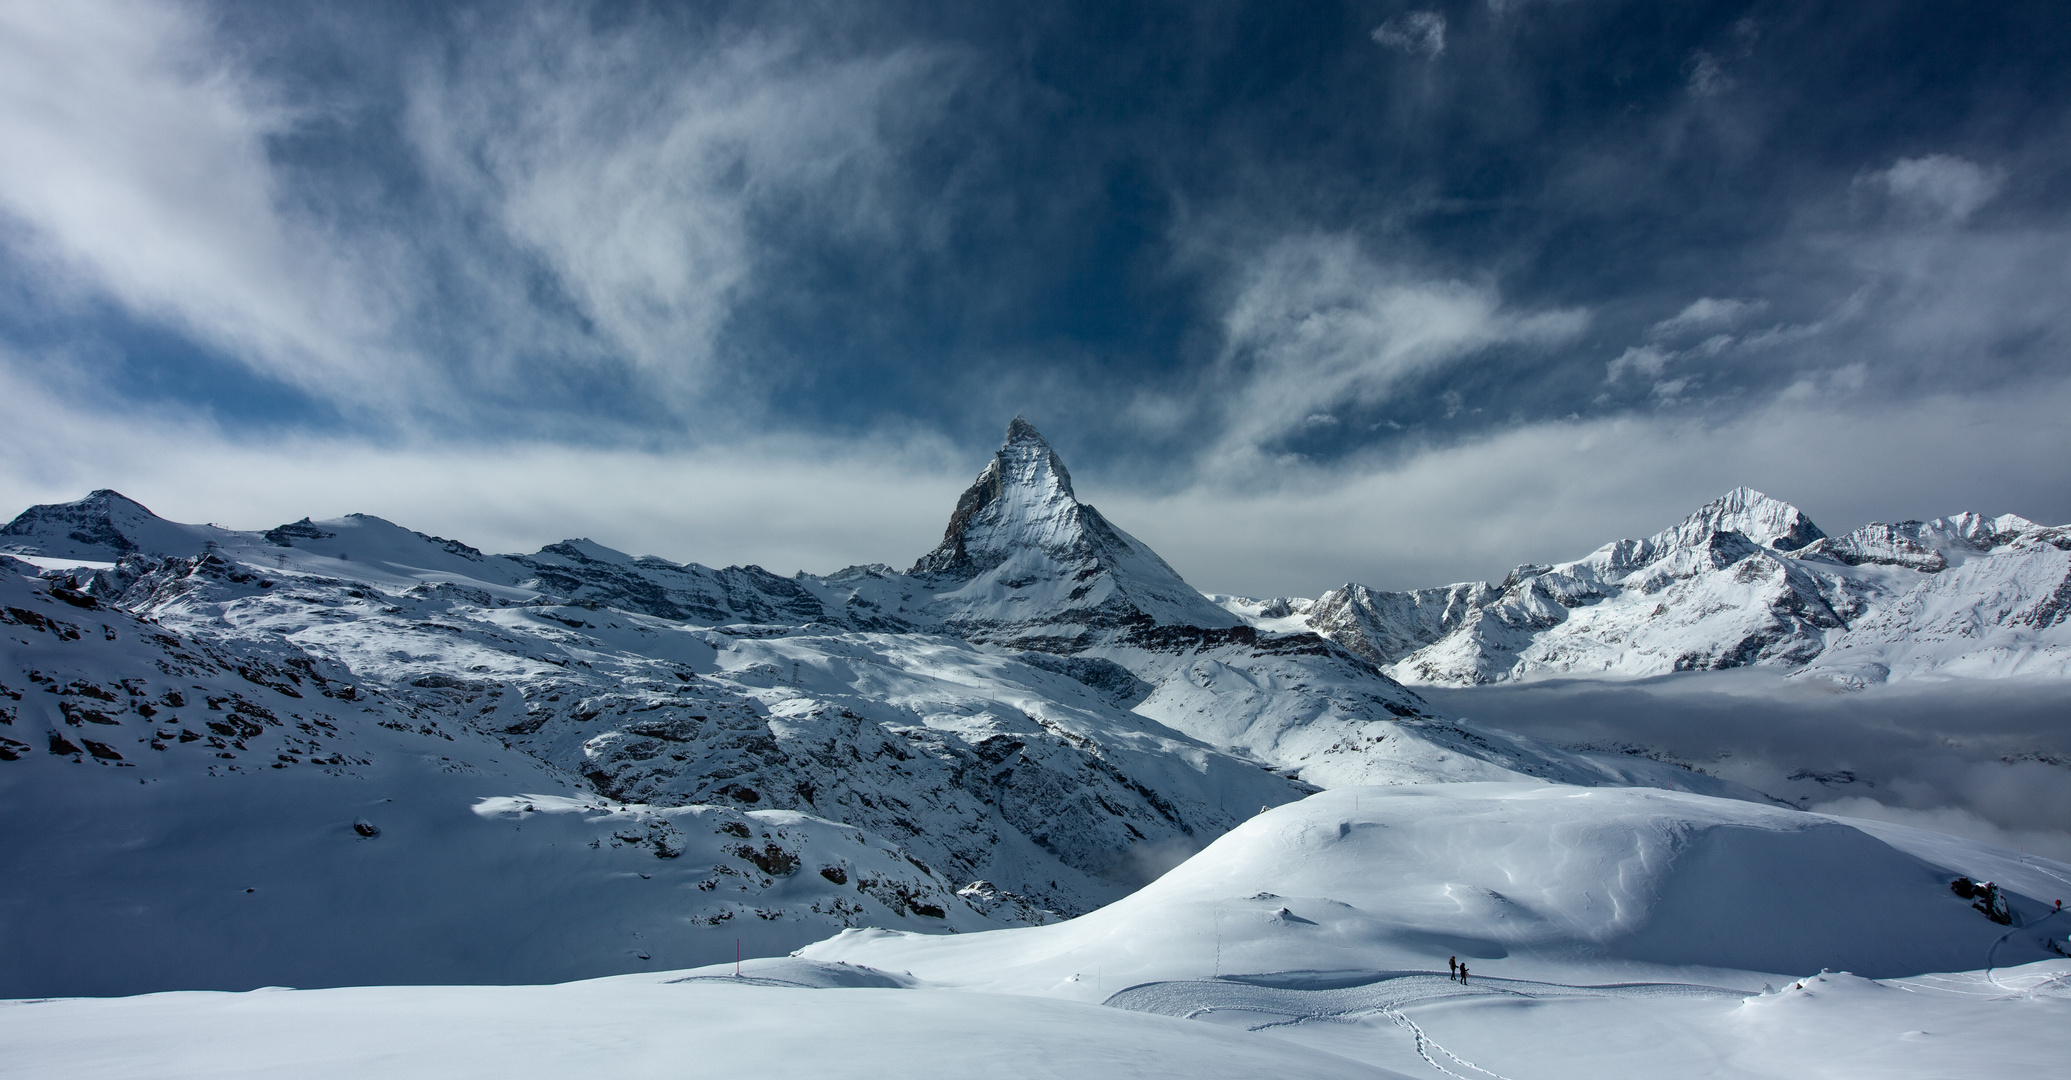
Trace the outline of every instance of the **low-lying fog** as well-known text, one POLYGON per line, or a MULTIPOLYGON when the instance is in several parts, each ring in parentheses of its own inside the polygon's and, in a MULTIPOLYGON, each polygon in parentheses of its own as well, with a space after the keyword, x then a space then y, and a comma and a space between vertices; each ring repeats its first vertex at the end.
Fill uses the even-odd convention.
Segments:
POLYGON ((2071 862, 2071 687, 2006 680, 1887 686, 1849 692, 1760 670, 1670 676, 1633 682, 1562 680, 1462 690, 1417 688, 1437 708, 1478 722, 1564 744, 1654 752, 1809 809, 1920 826, 2071 862))

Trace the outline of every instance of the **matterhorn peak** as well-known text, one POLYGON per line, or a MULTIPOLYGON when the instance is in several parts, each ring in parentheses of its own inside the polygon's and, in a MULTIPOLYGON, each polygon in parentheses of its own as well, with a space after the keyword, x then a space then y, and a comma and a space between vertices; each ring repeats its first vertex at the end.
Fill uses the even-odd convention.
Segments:
POLYGON ((938 547, 917 562, 911 572, 953 588, 936 597, 951 612, 946 621, 963 629, 1018 637, 1026 632, 1073 638, 1087 631, 1137 621, 1204 626, 1232 626, 1234 618, 1189 586, 1154 552, 1075 497, 1069 472, 1058 455, 1032 424, 1019 415, 1009 424, 1003 444, 959 501, 938 547))
POLYGON ((1013 549, 1028 542, 1055 542, 1060 529, 1079 507, 1065 465, 1034 425, 1018 414, 1009 424, 1003 444, 972 485, 961 496, 940 545, 916 564, 912 573, 981 570, 997 564, 1013 549))

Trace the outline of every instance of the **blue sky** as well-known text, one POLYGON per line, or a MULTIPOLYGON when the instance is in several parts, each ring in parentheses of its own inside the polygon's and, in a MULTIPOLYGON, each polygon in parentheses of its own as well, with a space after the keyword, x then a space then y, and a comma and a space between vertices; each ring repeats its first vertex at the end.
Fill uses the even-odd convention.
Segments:
POLYGON ((1972 509, 2070 521, 2071 10, 2059 4, 1616 3, 1593 0, 1322 4, 295 4, 84 1, 0 4, 0 417, 13 432, 0 489, 10 508, 114 485, 170 516, 251 527, 362 510, 494 548, 529 547, 573 534, 682 560, 816 569, 917 557, 1015 412, 1028 414, 1063 451, 1084 494, 1206 589, 1311 593, 1349 579, 1394 588, 1483 577, 1657 528, 1740 482, 1797 503, 1829 529, 1972 509))

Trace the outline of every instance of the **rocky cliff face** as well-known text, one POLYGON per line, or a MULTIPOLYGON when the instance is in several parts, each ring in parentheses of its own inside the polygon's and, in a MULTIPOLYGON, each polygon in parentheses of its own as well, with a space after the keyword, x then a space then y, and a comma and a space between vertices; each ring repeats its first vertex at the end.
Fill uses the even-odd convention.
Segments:
POLYGON ((1853 687, 1907 677, 2028 678, 2061 679, 2071 675, 2071 529, 2039 526, 2011 516, 1988 520, 1969 514, 1932 522, 1873 527, 1850 535, 1851 545, 1834 556, 1853 558, 1852 569, 1881 564, 1918 569, 1923 579, 1854 622, 1800 673, 1853 687), (1856 539, 1867 532, 1872 543, 1856 539))

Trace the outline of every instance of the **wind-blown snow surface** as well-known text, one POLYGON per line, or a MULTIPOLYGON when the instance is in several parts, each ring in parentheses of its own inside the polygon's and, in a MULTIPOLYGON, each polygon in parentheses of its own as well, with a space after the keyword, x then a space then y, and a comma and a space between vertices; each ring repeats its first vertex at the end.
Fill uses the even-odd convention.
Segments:
POLYGON ((1406 684, 1466 686, 1553 676, 1634 678, 1681 671, 1772 665, 1851 687, 1905 678, 2071 675, 2071 527, 2045 527, 2011 515, 1988 519, 1971 512, 1925 522, 1868 525, 1845 536, 1829 537, 1797 508, 1741 487, 1652 538, 1616 541, 1573 563, 1518 566, 1501 584, 1467 583, 1391 594, 1351 583, 1312 600, 1221 597, 1222 606, 1253 625, 1281 632, 1311 629, 1358 653, 1406 684))
POLYGON ((20 1075, 630 1075, 743 1075, 1272 1076, 1721 1077, 2046 1075, 2071 1047, 2071 964, 2041 947, 2062 921, 2040 897, 2071 884, 2071 867, 1898 828, 1866 833, 1843 820, 1667 791, 1475 783, 1341 789, 1261 814, 1136 895, 1069 923, 951 936, 854 929, 785 958, 670 973, 538 987, 447 987, 163 994, 109 1001, 57 1000, 0 1005, 0 1034, 20 1075), (2014 927, 1995 924, 1947 888, 1955 873, 1994 878, 2010 893, 2014 927), (1465 985, 1445 976, 1447 956, 1471 967, 1465 985))
MULTIPOLYGON (((1999 882, 2022 923, 2036 923, 2071 884, 2071 866, 1978 846, 1932 847, 1928 858, 1907 850, 1910 840, 1881 839, 1840 818, 1654 789, 1459 783, 1337 789, 1259 815, 1151 885, 1097 912, 1057 925, 942 938, 861 929, 804 950, 801 956, 911 971, 921 978, 995 992, 1053 992, 1097 1000, 1123 986, 1250 972, 1415 970, 1457 954, 1485 975, 1561 981, 1695 980, 1757 989, 1763 980, 1834 968, 1880 978, 1979 968, 2006 928, 1984 917, 1949 887, 1959 873, 1999 882), (1098 965, 1102 987, 1067 988, 1098 965)), ((2045 959, 2044 930, 2030 930, 1999 948, 2001 965, 2045 959)))
POLYGON ((943 938, 857 930, 802 951, 801 957, 907 971, 930 985, 1093 1001, 1250 1030, 1421 1075, 1580 1076, 1938 1076, 2013 1065, 2041 1067, 2071 1049, 2071 964, 2044 949, 2045 936, 2065 934, 2051 899, 2071 886, 2071 866, 1898 828, 1866 832, 1843 820, 1663 791, 1504 784, 1453 784, 1335 790, 1261 815, 1131 898, 1066 924, 943 938), (1993 879, 2013 894, 2015 929, 1994 924, 1948 888, 1957 873, 1993 879), (1443 975, 1448 956, 1465 960, 1472 972, 1465 987, 1443 975))

